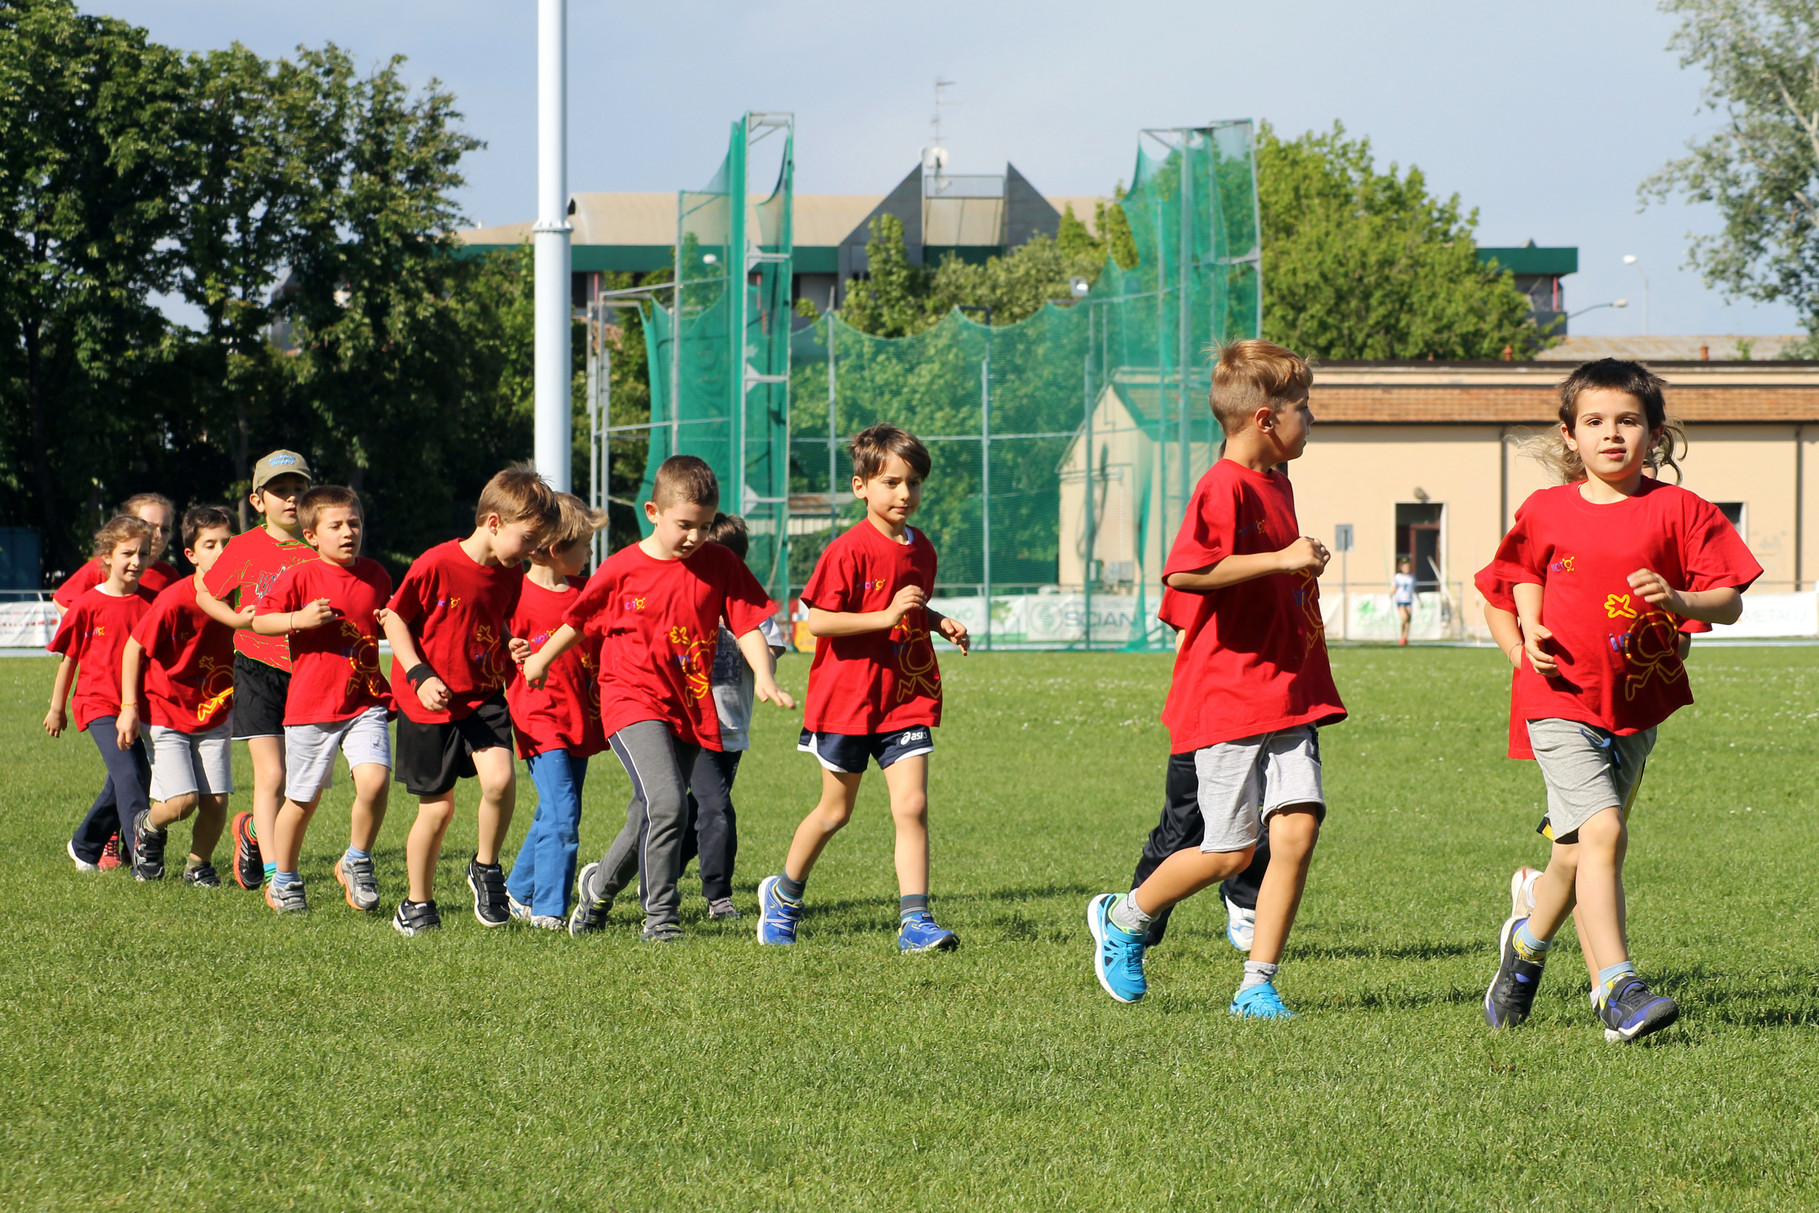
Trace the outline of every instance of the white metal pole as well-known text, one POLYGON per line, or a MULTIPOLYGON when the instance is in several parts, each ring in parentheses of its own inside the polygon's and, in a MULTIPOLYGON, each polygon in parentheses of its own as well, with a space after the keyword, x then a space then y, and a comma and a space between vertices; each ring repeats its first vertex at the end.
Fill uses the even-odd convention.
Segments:
POLYGON ((571 227, 567 219, 566 156, 566 0, 538 0, 539 98, 538 144, 539 158, 538 218, 533 231, 535 274, 535 361, 534 461, 539 471, 554 489, 565 492, 571 490, 571 227))

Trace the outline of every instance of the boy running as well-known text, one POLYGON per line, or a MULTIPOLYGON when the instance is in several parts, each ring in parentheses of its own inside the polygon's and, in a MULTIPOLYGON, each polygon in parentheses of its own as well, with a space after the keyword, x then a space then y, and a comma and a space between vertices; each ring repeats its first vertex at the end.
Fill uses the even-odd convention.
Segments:
POLYGON ((867 762, 875 759, 885 776, 895 828, 895 862, 900 894, 899 950, 915 953, 958 948, 958 935, 937 925, 929 909, 929 849, 926 805, 928 760, 941 716, 941 685, 932 636, 938 632, 966 653, 970 641, 964 625, 927 607, 936 577, 936 553, 926 534, 909 527, 931 467, 928 450, 913 434, 882 423, 859 433, 849 448, 853 462, 852 491, 866 506, 866 515, 825 549, 800 598, 809 609, 809 629, 818 639, 809 674, 807 704, 799 749, 814 755, 822 769, 822 796, 796 830, 782 872, 760 882, 757 939, 760 944, 787 945, 795 943, 808 877, 825 846, 850 819, 867 762))
POLYGON ((603 636, 600 662, 602 727, 632 782, 633 798, 625 824, 604 858, 583 868, 570 930, 575 936, 600 929, 616 891, 642 866, 643 939, 666 943, 681 940, 679 881, 689 773, 699 750, 721 750, 722 743, 711 685, 721 619, 725 619, 753 673, 757 698, 793 709, 794 701, 776 686, 761 622, 775 613, 775 605, 737 555, 703 539, 715 515, 719 492, 714 472, 698 457, 679 455, 661 463, 644 511, 652 533, 604 561, 546 644, 524 663, 524 680, 530 687, 542 686, 554 661, 586 635, 603 636))
POLYGON ((184 884, 214 889, 222 883, 211 862, 224 825, 228 799, 233 790, 230 741, 233 683, 234 630, 208 616, 197 604, 202 581, 232 539, 234 519, 224 508, 198 505, 184 514, 181 533, 183 553, 197 572, 166 587, 134 628, 123 653, 122 706, 117 725, 121 741, 130 744, 139 736, 141 678, 152 767, 149 808, 137 815, 132 839, 133 874, 139 881, 163 879, 168 825, 195 814, 190 848, 182 874, 184 884))
POLYGON ((1142 961, 1152 920, 1184 899, 1249 867, 1263 820, 1268 822, 1272 853, 1258 894, 1250 956, 1230 1012, 1244 1018, 1288 1018, 1273 982, 1304 889, 1307 871, 1325 812, 1317 727, 1341 721, 1346 715, 1330 676, 1316 582, 1330 555, 1320 542, 1299 534, 1290 483, 1276 467, 1303 454, 1314 419, 1307 400, 1313 374, 1304 359, 1273 343, 1245 339, 1225 346, 1213 371, 1212 406, 1226 437, 1225 454, 1198 483, 1164 570, 1163 620, 1184 631, 1162 719, 1170 731, 1172 753, 1166 795, 1198 804, 1205 826, 1200 846, 1174 851, 1129 895, 1101 894, 1088 903, 1095 972, 1103 988, 1121 1002, 1137 1002, 1147 990, 1142 961))
MULTIPOLYGON (((599 673, 600 640, 594 635, 553 663, 542 687, 532 687, 519 676, 512 681, 506 694, 519 756, 525 760, 538 795, 537 808, 506 883, 511 915, 539 929, 561 930, 567 927, 569 890, 574 886, 583 791, 589 758, 607 747, 601 724, 599 673)), ((525 639, 535 654, 562 625, 564 615, 586 584, 577 577, 588 561, 595 533, 607 524, 606 514, 590 508, 574 494, 558 493, 559 522, 533 553, 511 624, 512 635, 525 639)))
POLYGON ((1532 884, 1532 910, 1521 871, 1512 883, 1514 907, 1499 936, 1500 965, 1482 1005, 1492 1028, 1520 1025, 1531 1010, 1556 933, 1573 913, 1598 1015, 1610 1043, 1632 1041, 1674 1023, 1680 1008, 1642 982, 1629 956, 1622 868, 1628 847, 1627 822, 1661 720, 1693 701, 1683 660, 1690 633, 1739 618, 1742 593, 1763 571, 1718 507, 1649 473, 1672 466, 1685 436, 1667 417, 1663 381, 1638 363, 1605 358, 1579 367, 1561 384, 1558 439, 1542 454, 1563 483, 1530 495, 1489 566, 1476 577, 1492 634, 1516 669, 1512 683, 1510 757, 1536 759, 1547 791, 1547 809, 1540 831, 1553 843, 1548 867, 1532 884))
POLYGON ((396 777, 420 802, 407 842, 408 891, 393 920, 394 929, 409 937, 442 925, 434 898, 434 880, 444 836, 454 814, 456 785, 461 778, 477 777, 480 787, 476 849, 466 871, 477 921, 489 928, 511 922, 499 851, 514 810, 516 785, 509 711, 504 693, 516 656, 508 627, 525 582, 520 564, 559 519, 555 495, 529 465, 518 465, 495 474, 480 494, 472 534, 431 548, 413 563, 381 618, 394 654, 392 680, 398 704, 396 777))
POLYGON ((312 472, 301 454, 277 449, 254 464, 249 501, 264 523, 233 538, 204 579, 197 604, 215 620, 235 627, 233 738, 245 740, 253 769, 253 812, 236 814, 231 823, 235 880, 243 889, 260 889, 277 870, 270 857, 261 855, 260 839, 270 839, 284 792, 284 717, 291 670, 291 649, 285 637, 262 635, 250 629, 256 602, 288 567, 317 558, 315 550, 302 539, 297 519, 297 499, 309 486, 312 472))
POLYGON ((358 495, 344 486, 320 485, 306 491, 296 505, 301 532, 321 558, 288 568, 258 600, 252 630, 266 636, 289 636, 293 667, 283 720, 286 789, 267 852, 277 868, 266 890, 266 902, 278 913, 303 912, 308 908, 298 866, 303 838, 324 791, 330 788, 337 750, 347 759, 355 791, 348 849, 333 867, 348 904, 359 912, 370 912, 379 902, 371 851, 386 810, 392 762, 389 729, 393 697, 380 667, 378 614, 392 593, 392 579, 376 561, 360 556, 364 517, 358 495))

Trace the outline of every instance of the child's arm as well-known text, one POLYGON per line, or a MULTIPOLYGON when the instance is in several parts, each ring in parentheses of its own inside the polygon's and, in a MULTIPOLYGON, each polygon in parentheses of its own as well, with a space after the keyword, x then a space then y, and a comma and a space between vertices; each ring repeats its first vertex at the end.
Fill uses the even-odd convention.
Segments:
POLYGON ((1539 622, 1543 601, 1543 588, 1539 583, 1521 582, 1510 587, 1517 609, 1517 618, 1524 644, 1524 651, 1536 672, 1546 677, 1555 675, 1558 669, 1557 662, 1542 645, 1553 639, 1551 632, 1539 622))
POLYGON ((377 615, 395 656, 405 669, 407 678, 413 683, 419 700, 427 710, 439 712, 445 709, 450 699, 450 694, 445 683, 430 669, 427 674, 420 674, 419 670, 428 670, 416 646, 405 621, 392 610, 381 610, 377 615))
POLYGON ((330 600, 326 597, 313 600, 297 611, 271 611, 256 615, 251 624, 251 630, 259 635, 272 636, 288 635, 293 632, 313 629, 337 617, 339 613, 330 604, 330 600))
MULTIPOLYGON (((738 647, 754 674, 754 694, 757 699, 791 709, 796 706, 792 697, 778 687, 774 680, 774 662, 769 645, 760 629, 755 628, 736 638, 738 647)), ((549 644, 555 643, 553 636, 549 644)))
POLYGON ((44 730, 53 738, 58 737, 67 725, 66 703, 78 666, 77 661, 66 655, 61 660, 54 679, 50 706, 43 723, 44 730))
POLYGON ((906 585, 897 592, 889 606, 881 610, 868 612, 834 612, 810 605, 808 623, 811 634, 820 637, 835 637, 857 635, 890 630, 911 610, 926 605, 927 594, 919 585, 906 585))
POLYGON ((1523 646, 1522 636, 1517 617, 1514 613, 1487 603, 1483 607, 1483 616, 1488 629, 1505 657, 1516 667, 1520 668, 1523 646))
POLYGON ((130 750, 137 739, 139 731, 138 701, 140 696, 142 667, 144 648, 136 638, 129 637, 122 651, 122 674, 121 709, 116 724, 118 745, 121 750, 130 750))
POLYGON ((536 688, 541 688, 554 661, 579 641, 580 633, 569 624, 564 623, 555 630, 541 648, 524 660, 522 667, 523 676, 527 684, 536 688))
POLYGON ((1171 588, 1188 592, 1203 593, 1267 576, 1283 573, 1309 573, 1318 578, 1330 560, 1330 552, 1318 540, 1303 536, 1278 552, 1232 555, 1202 569, 1172 573, 1164 581, 1171 588))
POLYGON ((255 608, 250 604, 238 613, 213 595, 206 587, 198 585, 196 597, 198 607, 210 618, 229 627, 239 630, 250 628, 255 617, 255 608))
POLYGON ((936 630, 962 651, 963 655, 970 655, 970 638, 968 630, 963 622, 928 608, 927 613, 936 630))
POLYGON ((1713 624, 1734 624, 1741 615, 1741 591, 1733 586, 1701 591, 1677 591, 1660 574, 1648 569, 1639 569, 1628 577, 1629 585, 1652 605, 1661 607, 1679 616, 1713 624))

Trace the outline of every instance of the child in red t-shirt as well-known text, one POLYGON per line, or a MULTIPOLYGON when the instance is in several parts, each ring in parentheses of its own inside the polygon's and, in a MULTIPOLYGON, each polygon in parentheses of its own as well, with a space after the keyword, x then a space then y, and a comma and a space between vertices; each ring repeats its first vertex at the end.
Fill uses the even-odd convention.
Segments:
POLYGON ((710 688, 721 619, 725 620, 754 675, 756 697, 791 708, 795 702, 776 686, 761 622, 775 613, 775 605, 736 554, 703 538, 716 513, 719 486, 708 464, 693 456, 673 456, 660 464, 645 511, 652 533, 606 560, 566 612, 563 623, 524 665, 523 678, 530 687, 542 687, 554 662, 585 636, 601 638, 600 668, 602 728, 633 783, 633 798, 626 823, 603 859, 583 867, 569 930, 576 935, 600 929, 615 893, 643 863, 644 938, 659 943, 681 939, 679 882, 689 774, 698 749, 721 750, 718 711, 710 688))
POLYGON ((850 819, 868 759, 877 761, 889 790, 896 837, 895 862, 900 892, 900 950, 918 952, 956 949, 959 936, 935 923, 928 905, 927 766, 942 707, 941 683, 932 637, 939 633, 966 652, 969 642, 965 625, 927 606, 936 576, 936 553, 926 534, 909 527, 932 463, 925 445, 904 430, 882 423, 860 433, 851 444, 853 493, 866 505, 866 516, 826 548, 800 597, 810 609, 809 629, 818 639, 810 671, 800 750, 814 754, 822 768, 822 796, 796 830, 782 872, 759 883, 758 942, 784 946, 795 943, 806 882, 824 847, 850 819))
POLYGON ((1167 795, 1193 797, 1205 821, 1200 844, 1173 852, 1129 895, 1101 894, 1088 903, 1095 972, 1103 988, 1121 1002, 1136 1002, 1147 992, 1142 962, 1151 920, 1186 898, 1249 867, 1264 820, 1268 821, 1271 854, 1258 894, 1250 955, 1230 1012, 1242 1018, 1288 1018, 1274 984, 1325 812, 1317 727, 1345 719, 1328 664, 1316 582, 1330 555, 1318 541, 1300 535, 1289 480, 1277 467, 1303 454, 1313 421, 1308 396, 1313 374, 1304 359, 1273 343, 1246 339, 1225 346, 1213 371, 1212 406, 1226 437, 1224 454, 1198 483, 1163 572, 1167 622, 1183 632, 1162 719, 1170 731, 1172 766, 1191 755, 1195 779, 1169 779, 1167 795))
POLYGON ((1570 912, 1573 916, 1607 1041, 1632 1041, 1675 1022, 1679 1007, 1640 980, 1628 952, 1622 868, 1628 844, 1626 823, 1661 721, 1693 700, 1683 659, 1691 633, 1739 618, 1742 593, 1763 571, 1717 506, 1648 474, 1670 465, 1683 435, 1667 418, 1663 381, 1637 362, 1605 359, 1579 366, 1561 385, 1559 444, 1545 455, 1565 483, 1532 494, 1490 564, 1475 580, 1486 601, 1486 623, 1513 665, 1510 756, 1537 760, 1548 795, 1542 831, 1553 843, 1548 866, 1538 879, 1512 881, 1512 912, 1499 933, 1500 967, 1483 1000, 1485 1019, 1493 1027, 1515 1026, 1528 1017, 1554 937, 1570 912))
MULTIPOLYGON (((602 727, 599 676, 600 637, 594 634, 553 663, 542 687, 531 687, 520 675, 512 681, 506 693, 519 756, 525 760, 538 795, 536 812, 506 882, 510 913, 538 928, 564 930, 569 912, 568 894, 575 880, 583 790, 589 758, 607 747, 602 727)), ((606 525, 607 517, 572 494, 558 493, 559 524, 533 553, 511 624, 511 635, 525 639, 534 655, 562 625, 564 616, 586 583, 577 577, 587 563, 595 533, 606 525)))
POLYGON ((530 466, 518 465, 494 475, 480 494, 473 534, 432 548, 413 563, 381 618, 394 654, 392 682, 401 714, 397 722, 396 778, 419 800, 419 811, 407 841, 408 888, 392 926, 407 937, 442 925, 434 898, 434 878, 444 835, 453 816, 457 780, 476 776, 480 786, 476 848, 466 872, 477 921, 490 928, 511 922, 499 851, 514 811, 516 789, 510 718, 503 691, 529 646, 511 637, 510 624, 525 580, 520 564, 559 519, 554 494, 530 466))
POLYGON ((84 592, 63 617, 48 649, 61 655, 43 728, 51 737, 59 737, 68 723, 65 705, 74 683, 73 708, 77 730, 90 733, 107 771, 105 784, 65 849, 80 872, 99 872, 104 848, 115 833, 129 862, 134 819, 145 809, 150 764, 141 741, 123 736, 117 727, 121 708, 121 655, 134 626, 150 608, 154 597, 139 585, 140 574, 149 562, 154 528, 137 517, 122 515, 112 519, 94 534, 93 556, 108 573, 103 583, 84 592))
POLYGON ((303 838, 324 791, 330 787, 337 750, 347 759, 354 787, 349 846, 333 867, 348 904, 360 912, 372 911, 379 902, 371 851, 386 811, 392 763, 388 722, 392 714, 392 693, 379 665, 379 616, 392 592, 391 578, 377 562, 360 555, 364 519, 358 494, 341 485, 316 485, 297 501, 300 530, 321 558, 289 567, 257 601, 253 632, 288 637, 293 661, 284 718, 286 789, 267 854, 277 867, 264 895, 275 912, 292 913, 308 909, 298 867, 303 838))
POLYGON ((234 518, 219 506, 196 506, 184 514, 181 536, 184 554, 197 571, 160 592, 149 610, 138 622, 124 648, 122 660, 122 706, 117 727, 123 739, 136 740, 140 726, 139 703, 143 678, 145 733, 151 752, 150 806, 135 821, 132 843, 134 877, 142 881, 163 878, 168 826, 195 814, 191 845, 181 877, 187 886, 214 888, 222 883, 211 862, 222 831, 232 786, 231 747, 233 630, 205 614, 196 603, 201 580, 222 554, 233 534, 234 518))
MULTIPOLYGON (((134 495, 121 504, 116 513, 140 518, 153 527, 153 541, 149 565, 142 571, 139 586, 156 596, 182 576, 177 569, 164 560, 176 515, 174 503, 162 494, 148 492, 134 495)), ((80 595, 105 581, 107 573, 101 562, 92 559, 85 562, 59 586, 51 599, 60 614, 70 609, 80 595)))
POLYGON ((311 483, 311 469, 299 453, 278 449, 253 465, 250 504, 263 518, 262 525, 235 537, 204 579, 197 603, 211 618, 235 628, 233 738, 245 740, 253 769, 252 812, 235 814, 230 828, 234 849, 234 878, 243 889, 258 889, 271 880, 277 866, 261 853, 260 839, 270 839, 285 787, 283 721, 291 668, 291 649, 284 637, 264 636, 250 630, 256 603, 283 571, 298 563, 315 559, 317 554, 302 538, 297 516, 297 501, 311 483))

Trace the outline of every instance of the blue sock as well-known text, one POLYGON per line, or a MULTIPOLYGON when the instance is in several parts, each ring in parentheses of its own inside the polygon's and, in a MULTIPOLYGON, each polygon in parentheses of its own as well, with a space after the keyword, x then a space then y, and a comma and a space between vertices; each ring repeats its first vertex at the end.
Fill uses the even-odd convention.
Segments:
POLYGON ((295 884, 301 883, 299 874, 294 871, 288 872, 276 871, 274 866, 272 880, 274 887, 283 888, 295 884))
POLYGON ((1625 961, 1599 970, 1599 984, 1598 997, 1601 1004, 1605 1002, 1615 986, 1623 977, 1636 975, 1636 969, 1632 962, 1625 961))
POLYGON ((1551 948, 1551 941, 1538 939, 1529 931, 1529 920, 1525 919, 1517 927, 1512 935, 1512 942, 1518 955, 1532 963, 1544 962, 1547 951, 1551 948))
POLYGON ((900 897, 900 919, 905 920, 928 912, 928 895, 908 895, 900 897))
POLYGON ((353 847, 350 845, 344 853, 344 858, 350 860, 371 860, 370 852, 353 847))
POLYGON ((265 862, 263 865, 263 881, 271 884, 277 872, 277 867, 275 862, 265 862))

